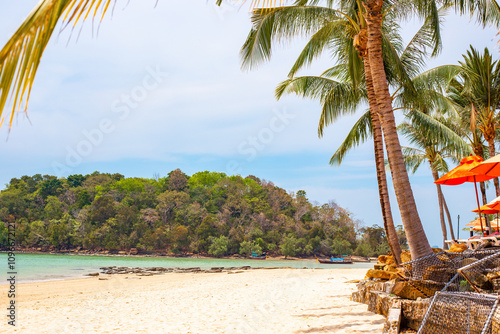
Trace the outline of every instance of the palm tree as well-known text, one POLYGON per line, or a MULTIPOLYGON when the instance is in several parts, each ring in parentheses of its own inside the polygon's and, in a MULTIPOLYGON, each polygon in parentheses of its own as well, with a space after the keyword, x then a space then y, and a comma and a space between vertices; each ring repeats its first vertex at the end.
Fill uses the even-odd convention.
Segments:
MULTIPOLYGON (((322 130, 321 126, 330 123, 343 113, 349 112, 353 109, 345 106, 353 95, 340 90, 344 86, 332 81, 329 77, 341 74, 343 65, 343 76, 348 75, 354 87, 360 81, 358 73, 364 73, 370 110, 369 122, 372 128, 376 155, 377 177, 379 184, 379 192, 385 227, 389 219, 395 236, 389 204, 384 165, 382 134, 379 118, 378 105, 373 87, 373 76, 366 46, 366 32, 365 9, 354 0, 348 6, 337 9, 329 7, 305 6, 280 7, 270 13, 256 10, 252 18, 253 27, 242 49, 243 67, 251 67, 271 57, 272 40, 288 39, 294 36, 306 33, 314 33, 288 75, 293 76, 303 65, 309 63, 330 44, 332 52, 344 63, 325 72, 321 77, 292 78, 281 84, 277 91, 279 97, 290 84, 289 91, 322 99, 323 110, 320 122, 320 135, 322 130), (355 54, 350 39, 354 40, 355 47, 359 53, 359 58, 355 54), (341 96, 336 107, 332 107, 335 96, 341 96)), ((411 82, 409 72, 416 71, 424 49, 434 42, 439 44, 439 40, 429 38, 441 18, 439 14, 428 19, 408 48, 400 58, 397 52, 399 40, 390 40, 390 31, 395 29, 395 18, 390 11, 387 15, 384 24, 383 42, 388 56, 385 62, 392 63, 390 75, 407 84, 410 91, 411 82)), ((409 238, 410 250, 415 258, 428 254, 431 250, 419 221, 410 223, 403 215, 403 221, 406 229, 418 231, 409 235, 420 235, 420 238, 409 238), (426 248, 426 254, 421 250, 426 248)), ((390 227, 387 234, 391 238, 390 227)))
MULTIPOLYGON (((403 147, 403 153, 407 167, 413 174, 426 160, 429 164, 435 182, 439 177, 439 172, 448 173, 448 166, 445 159, 451 158, 453 161, 458 163, 462 157, 473 152, 470 148, 460 136, 440 122, 444 115, 433 113, 428 114, 420 112, 410 111, 411 115, 408 115, 408 121, 405 121, 398 125, 398 129, 409 141, 415 147, 403 147)), ((441 188, 440 184, 435 184, 437 191, 441 226, 443 234, 443 248, 446 248, 447 232, 444 215, 446 203, 441 188)), ((451 218, 448 211, 448 219, 449 227, 452 239, 455 239, 451 218)))
MULTIPOLYGON (((451 123, 455 126, 453 122, 449 122, 447 118, 440 117, 439 123, 428 115, 430 110, 439 110, 443 113, 451 113, 455 112, 455 104, 444 95, 449 83, 460 71, 459 66, 449 65, 445 65, 427 71, 417 75, 411 79, 411 89, 408 89, 406 84, 394 87, 395 92, 391 97, 398 109, 404 110, 409 124, 418 123, 423 130, 424 125, 434 132, 432 137, 439 138, 445 143, 450 142, 450 138, 454 138, 454 150, 464 155, 469 154, 472 150, 456 133, 456 129, 452 130, 444 122, 451 123)), ((370 124, 366 121, 368 115, 367 113, 358 120, 350 131, 346 138, 331 158, 331 163, 340 163, 348 152, 366 140, 371 132, 370 124)), ((454 238, 450 214, 443 196, 443 204, 448 220, 449 225, 452 232, 452 238, 454 238)), ((408 164, 406 153, 407 149, 403 148, 405 155, 405 163, 408 164)), ((407 50, 412 48, 412 42, 407 46, 407 50)))
MULTIPOLYGON (((387 9, 395 5, 393 1, 373 0, 365 0, 363 3, 366 8, 367 34, 367 46, 373 80, 373 84, 380 115, 383 132, 397 199, 405 228, 409 225, 416 225, 415 228, 406 231, 412 256, 424 256, 432 253, 428 244, 418 242, 424 234, 405 167, 401 147, 397 133, 389 88, 384 67, 384 61, 382 49, 382 22, 387 9)), ((477 13, 477 20, 484 24, 489 23, 499 24, 500 20, 500 8, 495 0, 446 0, 442 1, 424 0, 416 0, 402 3, 401 9, 407 9, 400 12, 402 16, 412 14, 437 15, 437 3, 441 3, 454 6, 459 13, 477 13)), ((436 26, 434 38, 439 39, 439 30, 436 26)), ((437 47, 433 53, 437 53, 437 47)))
MULTIPOLYGON (((384 66, 384 61, 382 45, 383 38, 382 34, 383 10, 393 5, 390 1, 374 0, 366 0, 364 4, 366 11, 365 17, 367 24, 367 50, 373 84, 373 89, 377 104, 387 153, 395 191, 403 223, 408 239, 408 243, 413 259, 432 254, 432 251, 425 235, 416 206, 413 194, 405 166, 400 143, 398 138, 387 77, 384 66)), ((437 40, 439 36, 439 29, 435 29, 434 39, 437 40)), ((437 12, 435 5, 432 9, 437 12)))
MULTIPOLYGON (((323 105, 318 132, 322 137, 323 128, 334 120, 341 114, 354 112, 362 99, 366 101, 370 92, 359 84, 365 83, 363 63, 366 69, 367 63, 363 61, 364 54, 361 43, 353 44, 353 40, 361 41, 365 25, 361 11, 364 9, 356 3, 351 3, 351 7, 342 8, 340 12, 327 7, 305 6, 308 1, 298 1, 295 6, 275 9, 271 14, 259 10, 254 13, 253 21, 261 28, 251 32, 242 50, 244 66, 258 60, 263 57, 268 57, 265 51, 259 55, 261 43, 265 40, 274 37, 273 27, 287 24, 294 21, 303 22, 304 18, 317 14, 320 18, 310 31, 314 33, 294 64, 289 74, 290 78, 279 85, 276 91, 276 95, 278 99, 285 93, 293 91, 302 95, 320 99, 323 105), (314 60, 326 47, 337 56, 339 65, 332 68, 319 77, 305 77, 293 78, 297 71, 314 60), (336 77, 341 77, 346 80, 338 81, 336 77)), ((390 208, 384 165, 382 137, 375 104, 370 104, 374 120, 375 136, 374 145, 377 163, 377 175, 383 220, 391 251, 399 264, 401 251, 390 208)), ((295 34, 302 28, 308 30, 306 26, 290 28, 297 30, 288 32, 284 30, 277 34, 295 34)), ((397 28, 392 25, 386 25, 386 32, 390 34, 397 28)), ((388 41, 389 46, 393 42, 398 46, 400 41, 396 37, 394 41, 388 41)), ((367 83, 370 77, 366 75, 367 83)))
MULTIPOLYGON (((396 92, 392 97, 397 108, 407 110, 406 115, 408 119, 405 128, 413 137, 413 141, 426 149, 420 155, 415 149, 403 148, 404 153, 412 152, 411 162, 405 153, 405 162, 413 167, 418 167, 426 155, 432 166, 446 167, 440 169, 447 170, 444 157, 454 157, 457 161, 463 156, 471 153, 471 149, 456 133, 428 115, 430 110, 453 111, 455 106, 443 95, 448 83, 461 71, 458 66, 448 65, 438 67, 417 75, 410 80, 412 84, 409 90, 406 84, 397 86, 397 81, 392 80, 396 92), (409 124, 416 124, 419 126, 413 126, 409 124), (413 134, 409 131, 413 129, 413 134)), ((332 156, 331 163, 341 163, 348 151, 367 139, 373 131, 371 120, 371 113, 367 111, 357 122, 335 154, 332 156)), ((315 77, 298 77, 286 81, 281 84, 278 90, 281 97, 282 92, 292 92, 305 96, 313 97, 318 96, 319 92, 326 91, 328 81, 324 78, 324 85, 315 77)), ((403 63, 406 58, 419 59, 417 46, 421 43, 423 37, 431 31, 428 24, 424 24, 399 57, 403 63)), ((437 185, 440 213, 444 239, 447 235, 443 209, 446 213, 453 240, 454 237, 451 217, 439 185, 437 185)), ((325 125, 325 118, 332 122, 332 104, 334 100, 328 96, 320 99, 323 106, 320 129, 325 125)), ((342 92, 340 104, 344 106, 352 94, 342 92)), ((418 67, 408 65, 408 70, 414 75, 418 67)), ((325 71, 322 77, 331 75, 333 71, 325 71)), ((433 175, 437 180, 438 174, 433 167, 433 175)))
MULTIPOLYGON (((464 62, 459 62, 461 70, 459 77, 453 82, 455 89, 458 89, 463 100, 467 101, 470 108, 471 126, 471 131, 474 131, 476 127, 481 133, 488 144, 488 149, 489 157, 496 156, 495 144, 497 131, 500 127, 500 114, 497 109, 500 105, 500 63, 496 60, 494 61, 487 47, 482 55, 471 46, 464 58, 464 62)), ((496 196, 500 196, 500 188, 498 178, 494 178, 494 183, 496 191, 496 196)))
MULTIPOLYGON (((448 115, 448 119, 446 119, 445 124, 454 131, 466 141, 472 150, 473 154, 484 158, 485 159, 489 157, 489 151, 484 142, 484 137, 478 127, 474 125, 476 121, 473 116, 473 109, 468 99, 462 94, 463 90, 463 86, 456 80, 451 80, 450 84, 447 90, 447 97, 453 104, 455 112, 448 115)), ((484 182, 480 182, 480 187, 483 205, 487 204, 486 189, 484 182)), ((489 218, 486 214, 485 219, 487 227, 491 230, 489 218)))

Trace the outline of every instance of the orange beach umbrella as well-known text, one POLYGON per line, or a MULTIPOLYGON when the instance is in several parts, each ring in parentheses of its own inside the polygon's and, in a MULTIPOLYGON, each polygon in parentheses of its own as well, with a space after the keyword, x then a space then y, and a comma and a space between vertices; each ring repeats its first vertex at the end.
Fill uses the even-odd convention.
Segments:
POLYGON ((483 158, 476 156, 471 155, 462 159, 459 166, 456 167, 435 181, 435 183, 446 185, 457 185, 462 184, 466 182, 474 182, 475 190, 480 222, 481 226, 481 231, 484 233, 481 217, 481 211, 478 194, 476 182, 482 182, 494 178, 494 176, 480 175, 480 172, 472 172, 471 169, 477 166, 482 162, 483 162, 483 158))
POLYGON ((481 206, 478 210, 477 208, 471 211, 476 213, 480 212, 479 211, 484 214, 498 214, 496 213, 500 212, 500 204, 498 209, 496 208, 492 208, 488 206, 488 204, 481 206))
POLYGON ((484 160, 479 156, 469 156, 464 158, 460 161, 460 165, 456 167, 444 175, 439 178, 435 183, 446 185, 457 185, 462 184, 466 182, 481 182, 489 180, 496 176, 483 175, 478 172, 476 172, 470 170, 479 165, 484 160))
MULTIPOLYGON (((497 155, 484 161, 480 163, 476 166, 471 169, 471 172, 475 173, 479 173, 486 176, 496 177, 500 176, 500 155, 497 155)), ((498 213, 500 210, 500 196, 485 205, 492 209, 498 209, 497 214, 497 231, 498 229, 498 213)))
POLYGON ((486 206, 490 208, 494 208, 492 209, 498 208, 500 211, 500 196, 496 198, 491 201, 484 206, 486 206))
MULTIPOLYGON (((478 219, 475 220, 465 225, 467 227, 472 228, 472 230, 477 231, 481 230, 481 224, 478 217, 478 219)), ((491 221, 492 225, 494 222, 498 227, 499 223, 499 219, 495 219, 491 221)))
MULTIPOLYGON (((498 202, 491 204, 492 202, 489 203, 480 207, 480 209, 475 209, 471 211, 476 213, 480 212, 484 214, 497 214, 496 222, 497 232, 499 229, 499 225, 498 223, 499 219, 498 215, 500 211, 500 202, 498 202), (490 207, 492 205, 495 207, 490 207)), ((476 219, 476 220, 470 223, 469 224, 478 221, 476 222, 480 223, 478 219, 476 219)), ((468 224, 465 226, 469 226, 468 224)), ((492 223, 492 221, 489 222, 492 223)))
POLYGON ((487 176, 498 177, 500 176, 500 155, 497 155, 493 157, 486 160, 482 162, 478 165, 472 168, 471 172, 487 176))
MULTIPOLYGON (((480 226, 480 222, 479 218, 476 219, 466 224, 465 226, 469 227, 474 226, 478 226, 478 227, 480 226)), ((497 220, 497 219, 493 219, 492 222, 498 221, 497 220)))
POLYGON ((485 205, 489 208, 488 211, 496 211, 497 213, 497 231, 499 231, 498 220, 498 215, 500 211, 500 197, 498 197, 493 200, 489 202, 489 203, 485 205))
POLYGON ((496 212, 500 212, 500 202, 498 202, 496 203, 484 205, 490 210, 492 210, 496 212))
POLYGON ((467 226, 476 226, 480 224, 479 218, 476 219, 464 225, 467 226))

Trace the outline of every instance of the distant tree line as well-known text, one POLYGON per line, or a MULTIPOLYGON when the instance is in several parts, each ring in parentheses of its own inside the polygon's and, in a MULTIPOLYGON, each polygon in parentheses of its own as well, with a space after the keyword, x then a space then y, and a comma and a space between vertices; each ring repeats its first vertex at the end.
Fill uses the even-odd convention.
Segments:
MULTIPOLYGON (((126 178, 122 175, 96 172, 88 175, 71 175, 66 178, 40 174, 11 179, 6 189, 0 192, 0 248, 7 245, 7 222, 16 225, 16 242, 18 247, 65 250, 79 247, 96 251, 103 250, 116 251, 136 248, 143 252, 162 251, 173 253, 201 253, 218 256, 267 252, 287 256, 304 256, 337 254, 371 256, 389 253, 383 227, 376 226, 359 228, 351 213, 332 202, 321 205, 311 205, 303 189, 294 194, 254 176, 243 177, 205 171, 189 176, 177 169, 162 178, 126 178)), ((405 243, 404 232, 399 228, 401 244, 405 243)))

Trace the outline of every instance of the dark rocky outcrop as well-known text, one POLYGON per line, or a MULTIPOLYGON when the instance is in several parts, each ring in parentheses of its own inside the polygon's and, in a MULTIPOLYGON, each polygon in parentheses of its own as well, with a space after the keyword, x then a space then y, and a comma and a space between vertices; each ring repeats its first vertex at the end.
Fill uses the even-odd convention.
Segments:
MULTIPOLYGON (((147 267, 143 268, 139 267, 121 267, 111 266, 109 267, 101 267, 102 274, 110 275, 123 274, 137 274, 137 276, 149 276, 162 274, 167 273, 218 273, 225 272, 230 273, 237 272, 241 272, 245 270, 256 269, 263 269, 261 268, 253 268, 249 266, 231 267, 213 267, 209 269, 202 269, 199 267, 191 267, 187 268, 173 267, 172 268, 166 267, 147 267)), ((89 274, 89 276, 96 276, 100 273, 96 273, 94 274, 89 274)), ((289 268, 273 268, 271 269, 291 269, 289 268)))

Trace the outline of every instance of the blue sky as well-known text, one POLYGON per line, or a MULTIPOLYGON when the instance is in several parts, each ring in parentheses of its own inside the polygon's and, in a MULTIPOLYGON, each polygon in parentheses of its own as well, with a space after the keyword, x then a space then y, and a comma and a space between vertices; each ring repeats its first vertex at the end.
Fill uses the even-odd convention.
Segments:
MULTIPOLYGON (((298 40, 276 48, 271 61, 249 72, 240 69, 239 50, 249 32, 250 22, 247 7, 240 8, 240 2, 218 8, 211 1, 162 0, 158 1, 133 1, 118 1, 112 15, 106 16, 97 33, 98 23, 86 22, 82 30, 64 31, 53 38, 46 49, 33 89, 28 110, 29 120, 22 113, 16 117, 10 135, 5 126, 0 129, 0 186, 8 183, 11 178, 40 173, 63 177, 75 173, 118 172, 128 176, 152 177, 156 174, 163 176, 177 167, 189 175, 205 170, 260 177, 290 191, 305 190, 309 199, 321 203, 332 200, 349 210, 362 225, 382 225, 371 141, 350 154, 342 166, 333 168, 327 162, 354 122, 355 117, 347 117, 326 129, 323 139, 317 137, 317 124, 320 112, 319 104, 290 95, 277 102, 274 97, 274 87, 284 79, 306 40, 298 40)), ((443 64, 456 64, 470 44, 480 49, 487 47, 498 55, 496 29, 482 29, 467 19, 450 16, 444 24, 442 55, 428 62, 429 68, 443 64)), ((435 187, 429 170, 426 166, 410 177, 420 215, 431 244, 440 245, 441 236, 435 187)), ((37 2, 33 0, 18 2, 0 0, 0 43, 4 44, 37 2)), ((455 223, 458 214, 462 223, 474 219, 475 198, 473 184, 443 188, 455 223)), ((319 74, 334 63, 326 56, 301 74, 319 74)), ((402 34, 408 39, 416 30, 417 24, 408 22, 402 34)), ((391 194, 394 219, 401 224, 395 199, 391 194)), ((494 199, 494 189, 488 189, 488 199, 494 199)))

